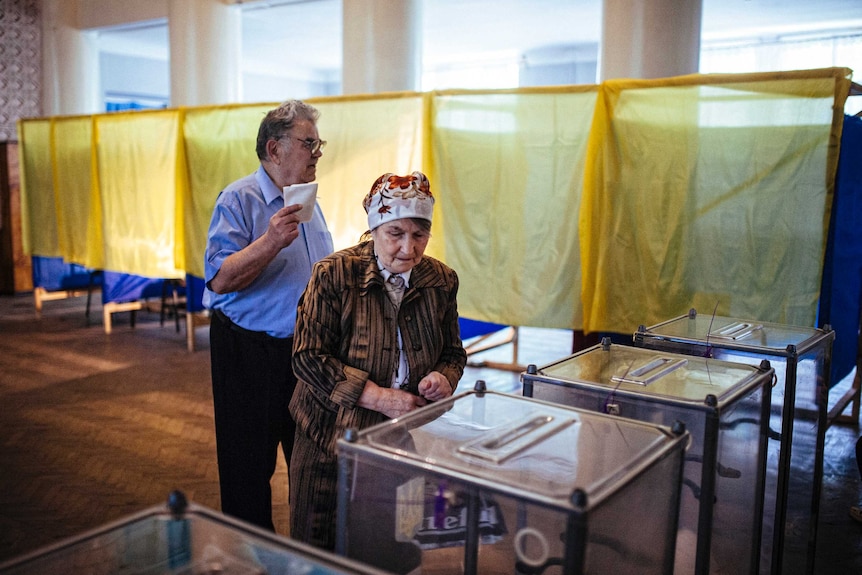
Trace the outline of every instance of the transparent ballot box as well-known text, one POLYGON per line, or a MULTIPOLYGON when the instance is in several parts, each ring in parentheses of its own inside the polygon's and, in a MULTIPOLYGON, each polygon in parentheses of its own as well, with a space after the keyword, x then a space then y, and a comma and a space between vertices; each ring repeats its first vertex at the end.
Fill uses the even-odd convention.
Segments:
POLYGON ((452 574, 457 573, 504 574, 671 573, 672 567, 684 450, 690 435, 681 427, 674 429, 568 408, 515 395, 486 391, 480 380, 475 389, 357 433, 349 432, 338 441, 340 471, 336 552, 394 573, 452 574))
POLYGON ((173 492, 167 506, 156 506, 117 521, 0 564, 0 572, 5 575, 60 574, 112 575, 116 574, 141 575, 285 575, 289 574, 322 575, 353 574, 386 575, 381 571, 283 537, 194 504, 188 504, 181 493, 173 492))
POLYGON ((606 338, 602 343, 543 367, 530 366, 521 376, 524 396, 666 426, 682 421, 691 436, 691 445, 686 453, 674 571, 679 574, 725 573, 734 575, 757 572, 761 532, 767 425, 770 394, 774 373, 768 362, 759 367, 613 344, 606 338))
POLYGON ((642 325, 634 335, 634 343, 638 346, 755 365, 764 359, 769 360, 776 372, 777 380, 772 392, 761 558, 761 574, 784 574, 813 573, 823 470, 823 456, 827 423, 832 351, 835 332, 830 329, 802 327, 700 314, 693 309, 687 314, 647 328, 642 325))

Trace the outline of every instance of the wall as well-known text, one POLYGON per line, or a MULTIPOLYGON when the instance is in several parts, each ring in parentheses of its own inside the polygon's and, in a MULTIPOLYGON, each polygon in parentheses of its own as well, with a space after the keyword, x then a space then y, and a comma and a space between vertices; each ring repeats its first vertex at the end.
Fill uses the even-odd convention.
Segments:
POLYGON ((83 2, 77 2, 77 22, 79 28, 84 29, 102 28, 112 26, 121 26, 137 22, 143 22, 168 17, 168 0, 88 0, 83 2))
POLYGON ((41 81, 41 27, 38 0, 0 0, 0 141, 17 141, 16 122, 20 117, 35 117, 40 115, 41 81))
POLYGON ((28 291, 33 288, 30 256, 24 254, 22 247, 21 212, 18 145, 10 142, 0 142, 0 294, 12 294, 18 292, 28 291))

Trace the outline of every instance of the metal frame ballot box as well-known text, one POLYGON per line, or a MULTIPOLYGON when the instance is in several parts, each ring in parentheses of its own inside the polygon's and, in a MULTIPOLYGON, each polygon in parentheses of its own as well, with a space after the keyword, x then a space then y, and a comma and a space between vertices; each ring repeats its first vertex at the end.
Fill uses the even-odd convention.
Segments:
POLYGON ((386 575, 384 572, 281 536, 187 501, 181 492, 172 492, 166 505, 155 506, 103 526, 1 563, 0 572, 6 575, 80 574, 99 575, 133 574, 138 575, 277 575, 298 574, 321 575, 386 575))
POLYGON ((472 390, 429 405, 403 416, 358 432, 349 431, 338 443, 339 472, 336 553, 395 573, 450 574, 457 573, 549 575, 592 573, 648 574, 672 572, 684 454, 690 435, 681 425, 673 429, 538 401, 516 395, 485 390, 481 379, 472 390))
POLYGON ((648 327, 641 326, 634 335, 634 345, 755 365, 765 358, 770 361, 776 372, 777 380, 772 392, 761 558, 761 574, 779 575, 813 573, 822 481, 833 341, 836 333, 830 328, 819 329, 699 314, 693 308, 688 314, 648 327))
POLYGON ((521 376, 524 396, 614 415, 621 421, 630 418, 667 426, 682 421, 692 438, 686 454, 674 572, 681 575, 715 573, 739 574, 757 573, 761 535, 768 412, 774 372, 767 361, 760 367, 649 350, 632 346, 613 344, 605 337, 602 343, 545 366, 530 365, 521 376))

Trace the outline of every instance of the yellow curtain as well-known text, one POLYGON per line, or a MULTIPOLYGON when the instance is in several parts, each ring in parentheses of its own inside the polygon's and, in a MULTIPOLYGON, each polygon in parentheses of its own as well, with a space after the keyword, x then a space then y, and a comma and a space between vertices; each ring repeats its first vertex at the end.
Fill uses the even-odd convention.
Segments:
POLYGON ((226 185, 253 172, 259 164, 255 151, 255 145, 258 127, 266 112, 278 104, 189 109, 185 113, 183 131, 187 169, 188 193, 184 201, 185 223, 185 270, 192 275, 203 277, 203 262, 208 228, 217 196, 226 185))
POLYGON ((101 223, 101 204, 92 184, 92 176, 94 155, 92 116, 58 118, 52 122, 52 146, 53 184, 60 252, 66 261, 83 265, 95 269, 102 269, 104 252, 101 225, 80 225, 87 222, 101 223))
POLYGON ((434 173, 432 181, 437 183, 446 239, 443 259, 458 272, 460 280, 459 311, 464 317, 506 324, 579 329, 583 317, 580 302, 580 260, 577 225, 587 139, 596 95, 596 86, 573 89, 479 93, 441 93, 435 96, 432 110, 434 173))
POLYGON ((33 119, 18 122, 22 228, 22 248, 24 253, 49 257, 59 257, 61 253, 59 247, 55 206, 51 152, 51 119, 33 119))
MULTIPOLYGON (((319 132, 329 143, 318 165, 319 198, 338 249, 354 244, 367 226, 360 200, 380 173, 426 171, 437 199, 429 253, 447 261, 461 276, 460 311, 466 317, 506 324, 632 333, 639 324, 651 324, 686 312, 689 308, 766 321, 812 325, 816 307, 849 70, 832 68, 787 73, 692 76, 655 80, 617 80, 600 85, 491 91, 454 91, 311 99, 321 112, 319 132)), ((222 187, 256 169, 255 140, 260 118, 276 103, 19 120, 24 248, 32 255, 58 256, 93 267, 153 277, 200 275, 212 205, 222 187)))
POLYGON ((834 176, 843 102, 849 88, 849 69, 827 69, 789 73, 719 76, 695 76, 649 81, 609 81, 602 85, 591 132, 580 222, 585 330, 631 333, 641 324, 649 325, 684 313, 691 307, 710 313, 802 325, 814 325, 834 176))
POLYGON ((180 132, 179 119, 181 114, 176 110, 108 114, 95 117, 98 170, 98 186, 102 205, 104 244, 104 267, 108 270, 151 277, 168 278, 181 277, 184 273, 175 266, 175 243, 184 241, 176 232, 177 186, 177 142, 180 132))
POLYGON ((422 169, 423 145, 423 101, 421 93, 400 93, 370 97, 353 97, 318 99, 309 100, 321 113, 318 125, 320 137, 328 142, 317 168, 318 198, 333 237, 333 242, 336 250, 356 244, 363 232, 367 230, 367 219, 361 202, 377 177, 388 172, 403 174, 422 169))
MULTIPOLYGON (((319 98, 307 100, 321 112, 318 124, 320 137, 328 142, 317 168, 318 198, 332 233, 336 250, 355 244, 368 226, 361 203, 364 195, 378 176, 386 172, 405 173, 422 168, 422 95, 406 93, 374 97, 319 98)), ((203 257, 212 210, 218 194, 227 184, 256 170, 259 163, 255 151, 257 131, 263 115, 278 104, 189 109, 185 111, 183 126, 189 193, 184 205, 186 246, 184 268, 193 275, 203 276, 203 257)))

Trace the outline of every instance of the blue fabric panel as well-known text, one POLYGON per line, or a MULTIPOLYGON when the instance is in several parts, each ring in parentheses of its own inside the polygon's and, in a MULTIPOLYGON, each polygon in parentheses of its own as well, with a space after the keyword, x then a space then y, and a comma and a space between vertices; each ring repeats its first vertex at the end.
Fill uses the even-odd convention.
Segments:
POLYGON ((187 310, 191 312, 201 312, 204 308, 202 303, 202 299, 205 286, 205 282, 203 278, 187 274, 186 277, 186 296, 187 310))
POLYGON ((103 303, 115 302, 119 303, 151 298, 162 298, 164 280, 144 277, 136 275, 105 271, 103 283, 102 298, 103 303))
POLYGON ((830 385, 835 385, 850 373, 855 366, 859 342, 860 312, 862 305, 862 118, 845 115, 834 198, 823 275, 818 322, 819 327, 830 323, 835 332, 830 385))
POLYGON ((460 317, 459 322, 461 337, 462 340, 466 340, 477 336, 490 334, 508 327, 504 325, 476 320, 460 317))
MULTIPOLYGON (((34 287, 41 287, 49 291, 85 289, 90 285, 90 270, 80 265, 67 263, 61 258, 32 256, 32 274, 34 287)), ((94 285, 98 285, 102 282, 100 275, 93 275, 94 285)))
POLYGON ((135 101, 131 101, 127 102, 106 102, 106 111, 111 112, 115 111, 132 110, 163 109, 167 107, 167 104, 156 105, 146 104, 135 101))

